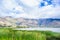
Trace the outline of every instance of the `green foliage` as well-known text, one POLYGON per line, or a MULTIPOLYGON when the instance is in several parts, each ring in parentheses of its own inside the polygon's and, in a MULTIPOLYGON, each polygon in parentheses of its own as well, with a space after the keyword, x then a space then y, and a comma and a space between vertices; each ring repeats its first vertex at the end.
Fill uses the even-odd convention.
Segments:
POLYGON ((13 28, 0 28, 0 40, 60 40, 60 34, 58 33, 53 32, 49 31, 35 31, 37 30, 33 31, 19 30, 13 30, 13 28))

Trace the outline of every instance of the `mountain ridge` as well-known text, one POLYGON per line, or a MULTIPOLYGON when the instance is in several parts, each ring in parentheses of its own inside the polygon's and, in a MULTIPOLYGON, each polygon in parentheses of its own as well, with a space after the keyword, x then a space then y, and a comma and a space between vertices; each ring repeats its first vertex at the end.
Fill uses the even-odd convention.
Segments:
POLYGON ((21 18, 15 18, 9 16, 5 17, 2 17, 4 18, 0 17, 0 26, 6 26, 19 27, 24 27, 22 26, 27 27, 34 27, 32 28, 37 27, 60 27, 60 19, 50 18, 38 19, 31 19, 25 18, 19 17, 21 18))

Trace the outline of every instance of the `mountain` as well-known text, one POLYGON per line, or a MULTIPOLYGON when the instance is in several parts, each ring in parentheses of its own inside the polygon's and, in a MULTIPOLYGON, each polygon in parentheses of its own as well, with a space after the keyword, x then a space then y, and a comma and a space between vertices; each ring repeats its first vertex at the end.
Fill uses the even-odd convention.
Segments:
POLYGON ((17 24, 15 24, 16 20, 9 16, 6 17, 1 18, 0 16, 0 26, 4 27, 7 26, 13 26, 17 24))
POLYGON ((56 28, 60 27, 60 19, 47 18, 45 19, 34 19, 22 18, 23 17, 18 18, 14 18, 10 16, 5 16, 7 17, 2 17, 4 18, 0 17, 0 27, 33 27, 31 28, 38 27, 58 27, 56 28))
POLYGON ((58 19, 49 18, 45 19, 39 19, 38 23, 40 26, 41 28, 42 26, 45 27, 43 26, 48 27, 60 27, 60 19, 58 19))

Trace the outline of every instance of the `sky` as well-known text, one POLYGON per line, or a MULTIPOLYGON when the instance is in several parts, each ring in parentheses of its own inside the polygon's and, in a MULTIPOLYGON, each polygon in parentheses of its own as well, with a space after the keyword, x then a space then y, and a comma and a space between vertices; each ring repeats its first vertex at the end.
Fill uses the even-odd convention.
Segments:
POLYGON ((60 0, 0 0, 0 17, 11 16, 15 18, 23 17, 24 18, 60 18, 60 0))

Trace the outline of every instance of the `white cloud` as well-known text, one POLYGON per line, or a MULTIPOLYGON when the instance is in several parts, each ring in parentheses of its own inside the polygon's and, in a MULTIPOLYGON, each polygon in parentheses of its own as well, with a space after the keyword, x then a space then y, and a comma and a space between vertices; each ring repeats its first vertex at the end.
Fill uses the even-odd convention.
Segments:
POLYGON ((42 8, 34 7, 32 11, 31 9, 28 14, 29 14, 28 17, 30 14, 30 18, 57 18, 55 17, 59 18, 58 14, 59 16, 60 14, 60 8, 58 7, 54 7, 51 5, 47 5, 49 6, 46 6, 42 8))
MULTIPOLYGON (((19 17, 32 18, 60 18, 59 14, 60 16, 60 7, 59 9, 60 6, 53 7, 53 5, 51 5, 45 6, 40 8, 38 7, 40 3, 42 0, 20 0, 20 2, 21 2, 25 5, 23 6, 19 5, 14 1, 16 0, 5 0, 2 2, 2 6, 1 7, 3 8, 0 8, 0 15, 3 16, 8 16, 19 17), (18 12, 16 12, 17 10, 18 12), (19 12, 19 14, 17 13, 19 12)), ((57 2, 57 4, 58 4, 58 3, 57 2)))
POLYGON ((36 0, 20 0, 21 2, 27 6, 32 7, 36 6, 40 3, 36 0))
POLYGON ((9 9, 10 9, 10 10, 16 6, 17 5, 13 2, 15 1, 9 0, 3 0, 2 5, 5 7, 3 8, 9 9))

